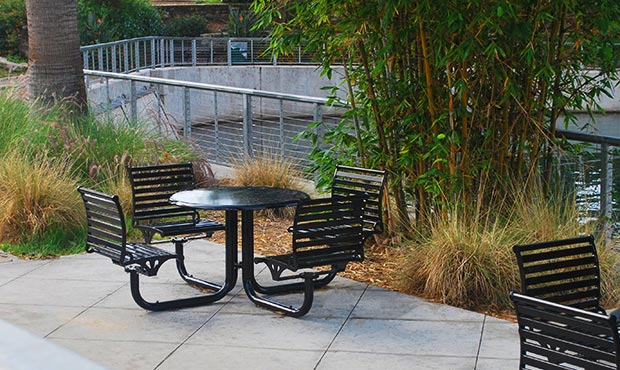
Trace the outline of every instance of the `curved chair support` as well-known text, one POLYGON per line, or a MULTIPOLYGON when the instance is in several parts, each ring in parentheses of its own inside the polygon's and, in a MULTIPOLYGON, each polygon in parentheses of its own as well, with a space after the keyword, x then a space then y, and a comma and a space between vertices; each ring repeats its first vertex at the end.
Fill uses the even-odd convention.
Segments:
MULTIPOLYGON (((270 286, 266 286, 262 285, 255 280, 254 279, 253 286, 255 291, 261 294, 272 295, 285 294, 304 290, 306 282, 300 282, 285 284, 270 286)), ((313 285, 314 289, 319 289, 325 286, 331 282, 337 275, 337 271, 331 271, 323 277, 313 279, 313 285)))
POLYGON ((197 278, 192 275, 188 272, 184 262, 185 261, 184 252, 184 244, 186 241, 186 239, 178 238, 174 238, 173 242, 175 246, 175 252, 177 256, 176 263, 177 270, 180 276, 188 283, 195 286, 215 291, 221 290, 222 286, 221 284, 213 283, 209 281, 202 279, 197 278))
POLYGON ((257 305, 283 314, 287 316, 296 317, 300 317, 308 313, 313 304, 314 294, 314 287, 313 280, 316 276, 316 273, 302 273, 297 276, 304 279, 304 282, 299 284, 303 284, 303 288, 304 296, 302 304, 297 308, 290 306, 259 296, 256 291, 252 280, 245 281, 244 286, 245 291, 249 299, 257 305))
POLYGON ((166 301, 162 301, 150 302, 143 298, 140 291, 139 273, 129 265, 126 270, 130 275, 130 285, 132 297, 138 306, 151 311, 159 311, 192 307, 204 305, 215 302, 225 296, 230 289, 225 283, 216 293, 194 297, 178 299, 166 301))

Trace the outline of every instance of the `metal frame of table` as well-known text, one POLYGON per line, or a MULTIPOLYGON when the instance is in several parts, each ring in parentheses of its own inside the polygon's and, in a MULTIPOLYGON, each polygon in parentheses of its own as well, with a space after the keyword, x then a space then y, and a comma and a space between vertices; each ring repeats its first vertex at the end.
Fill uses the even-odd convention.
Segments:
POLYGON ((197 189, 179 192, 172 195, 170 202, 179 206, 205 210, 220 210, 225 211, 225 230, 226 234, 225 245, 225 262, 226 268, 224 285, 210 283, 218 291, 214 301, 222 298, 236 285, 238 274, 238 269, 242 268, 242 285, 249 299, 256 304, 270 309, 292 314, 296 313, 293 308, 260 296, 259 294, 275 294, 299 288, 303 289, 303 283, 289 284, 285 287, 263 287, 256 280, 254 272, 254 211, 259 210, 291 206, 295 206, 299 200, 308 198, 308 195, 300 191, 278 188, 254 187, 212 187, 203 189, 197 189), (241 242, 242 247, 241 262, 238 261, 238 211, 241 211, 241 242))

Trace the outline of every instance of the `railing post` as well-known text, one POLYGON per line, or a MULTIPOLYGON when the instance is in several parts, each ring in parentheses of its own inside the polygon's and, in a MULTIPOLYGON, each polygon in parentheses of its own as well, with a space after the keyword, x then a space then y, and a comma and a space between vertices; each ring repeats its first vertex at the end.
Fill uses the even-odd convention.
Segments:
POLYGON ((123 44, 124 58, 124 67, 123 72, 128 72, 130 71, 129 64, 129 58, 128 54, 129 54, 128 44, 126 42, 123 44))
POLYGON ((325 132, 325 128, 323 124, 322 112, 321 107, 318 103, 313 103, 314 107, 313 122, 316 123, 321 123, 316 125, 315 129, 315 133, 318 139, 316 145, 321 149, 325 149, 325 145, 323 139, 325 132))
POLYGON ((210 41, 210 64, 214 64, 214 43, 212 38, 210 41))
POLYGON ((156 40, 153 36, 153 38, 151 38, 151 68, 155 68, 156 66, 156 40))
POLYGON ((283 159, 285 155, 285 150, 284 129, 284 116, 283 101, 281 98, 279 101, 279 143, 281 155, 282 160, 283 159))
POLYGON ((250 39, 250 51, 249 49, 250 57, 250 63, 253 64, 254 62, 254 40, 252 39, 250 39))
POLYGON ((161 97, 162 93, 162 86, 159 84, 157 84, 155 93, 157 101, 157 120, 160 135, 161 134, 165 133, 164 132, 162 128, 164 126, 162 122, 162 113, 164 110, 162 99, 161 97))
POLYGON ((600 208, 601 232, 604 236, 606 241, 610 241, 612 231, 610 222, 612 215, 612 198, 613 176, 613 164, 611 160, 611 155, 609 149, 609 145, 606 143, 601 143, 601 174, 600 197, 600 208))
POLYGON ((131 117, 132 123, 138 122, 137 121, 137 99, 136 82, 133 80, 131 80, 130 87, 130 95, 131 117))
POLYGON ((194 68, 197 64, 197 41, 196 39, 192 39, 192 66, 194 66, 194 68))
POLYGON ((112 48, 112 70, 113 72, 117 72, 117 58, 116 45, 113 45, 112 48))
POLYGON ((138 71, 141 69, 140 64, 140 50, 139 43, 137 40, 134 44, 135 51, 134 54, 135 70, 138 71))
POLYGON ((106 106, 107 104, 106 111, 106 118, 109 124, 110 121, 111 123, 111 104, 110 93, 109 82, 109 78, 105 77, 106 87, 106 106))
POLYGON ((183 133, 185 138, 191 138, 191 131, 192 127, 191 118, 191 108, 190 91, 190 87, 184 87, 184 94, 183 98, 184 110, 184 129, 183 133))
POLYGON ((170 63, 170 66, 174 66, 175 65, 174 52, 174 41, 175 40, 171 39, 169 41, 170 63))
POLYGON ((161 39, 159 40, 160 44, 160 56, 159 54, 160 60, 160 67, 165 67, 165 55, 166 57, 165 48, 165 44, 166 40, 165 39, 161 39))
POLYGON ((103 65, 103 50, 101 47, 98 52, 98 67, 100 71, 105 71, 103 65))
POLYGON ((243 140, 244 154, 249 158, 253 158, 253 149, 252 120, 252 99, 251 95, 243 94, 243 140))
POLYGON ((227 40, 227 65, 231 66, 232 64, 232 55, 231 40, 229 37, 227 40))
POLYGON ((220 153, 223 149, 221 147, 221 143, 219 129, 219 123, 218 100, 218 95, 217 91, 213 91, 214 126, 215 146, 215 156, 216 164, 220 159, 220 153))
POLYGON ((89 59, 88 54, 89 56, 89 52, 88 50, 84 50, 83 53, 83 57, 84 69, 91 69, 89 63, 89 59))

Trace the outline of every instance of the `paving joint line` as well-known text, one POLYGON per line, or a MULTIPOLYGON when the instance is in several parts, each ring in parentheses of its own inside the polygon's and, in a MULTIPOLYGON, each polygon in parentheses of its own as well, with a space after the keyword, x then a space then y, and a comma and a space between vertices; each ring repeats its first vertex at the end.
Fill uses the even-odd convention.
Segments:
POLYGON ((316 370, 332 346, 336 339, 342 331, 347 322, 349 322, 352 315, 357 306, 368 290, 370 284, 367 284, 365 288, 353 307, 341 325, 339 329, 330 342, 313 369, 316 370))

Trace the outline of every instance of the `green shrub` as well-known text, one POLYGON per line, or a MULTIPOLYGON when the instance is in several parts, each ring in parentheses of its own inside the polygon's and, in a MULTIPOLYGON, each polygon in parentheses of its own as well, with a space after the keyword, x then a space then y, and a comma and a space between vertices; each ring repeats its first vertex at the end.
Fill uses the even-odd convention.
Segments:
POLYGON ((167 36, 178 37, 195 37, 199 36, 207 31, 207 22, 204 17, 197 15, 192 15, 188 16, 185 16, 173 18, 169 20, 165 27, 165 33, 167 36))
POLYGON ((158 35, 162 34, 164 28, 161 13, 146 0, 116 0, 112 2, 96 0, 78 0, 78 28, 82 45, 107 42, 137 37, 158 35))
POLYGON ((25 0, 0 0, 0 55, 19 55, 19 50, 20 38, 26 36, 26 11, 25 0))

